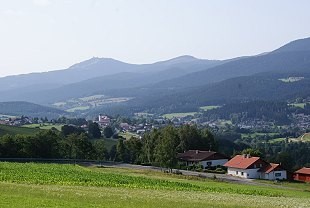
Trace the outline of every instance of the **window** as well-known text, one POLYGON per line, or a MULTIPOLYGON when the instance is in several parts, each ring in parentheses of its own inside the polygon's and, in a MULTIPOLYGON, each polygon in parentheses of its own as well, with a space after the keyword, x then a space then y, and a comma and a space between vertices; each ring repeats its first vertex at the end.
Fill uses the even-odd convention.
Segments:
POLYGON ((244 172, 241 172, 242 177, 244 174, 244 172))
POLYGON ((256 166, 254 163, 254 168, 255 170, 256 166))
POLYGON ((260 167, 262 167, 262 164, 260 164, 260 167))
POLYGON ((249 174, 246 175, 249 176, 249 174))
POLYGON ((212 164, 212 162, 207 162, 207 164, 206 162, 207 166, 211 166, 212 164))
POLYGON ((281 173, 275 173, 275 177, 281 177, 281 173))
POLYGON ((236 175, 238 175, 238 171, 236 171, 236 175))

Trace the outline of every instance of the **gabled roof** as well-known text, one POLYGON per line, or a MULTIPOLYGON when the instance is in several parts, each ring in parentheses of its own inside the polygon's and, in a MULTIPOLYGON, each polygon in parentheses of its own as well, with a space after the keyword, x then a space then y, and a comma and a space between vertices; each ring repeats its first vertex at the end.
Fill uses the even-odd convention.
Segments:
POLYGON ((242 155, 236 155, 235 157, 230 160, 226 163, 225 162, 224 166, 233 168, 246 169, 256 162, 256 161, 260 160, 260 157, 249 157, 242 155))
POLYGON ((282 165, 274 163, 269 163, 268 165, 264 167, 259 170, 260 172, 269 173, 273 171, 285 170, 280 166, 282 165))
POLYGON ((191 150, 188 151, 183 153, 179 153, 177 156, 177 157, 179 160, 190 161, 198 161, 211 160, 228 159, 229 159, 228 157, 220 153, 215 152, 211 151, 192 150, 191 150))
POLYGON ((300 169, 295 172, 295 173, 304 174, 309 174, 310 176, 310 168, 308 168, 304 167, 300 169))

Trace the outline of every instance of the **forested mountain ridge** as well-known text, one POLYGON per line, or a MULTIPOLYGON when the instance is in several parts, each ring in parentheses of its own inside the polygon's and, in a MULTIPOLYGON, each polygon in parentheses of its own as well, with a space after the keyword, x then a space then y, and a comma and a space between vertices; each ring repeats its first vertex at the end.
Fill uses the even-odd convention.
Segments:
POLYGON ((195 71, 204 70, 222 63, 222 61, 197 59, 189 56, 182 56, 170 60, 149 64, 129 64, 112 59, 100 58, 94 58, 74 65, 65 70, 61 70, 41 73, 35 73, 23 75, 11 76, 0 78, 0 101, 10 101, 19 100, 39 103, 43 104, 52 103, 58 100, 65 99, 69 99, 72 97, 80 97, 84 95, 90 95, 98 91, 117 88, 130 88, 155 83, 164 80, 181 76, 195 71), (48 93, 51 96, 41 96, 48 93))
MULTIPOLYGON (((19 100, 51 105, 56 102, 96 95, 102 95, 113 98, 124 97, 129 98, 123 103, 117 103, 104 106, 96 106, 96 112, 108 109, 113 109, 133 111, 147 111, 159 113, 176 112, 182 112, 196 109, 203 105, 216 104, 222 105, 226 103, 259 100, 272 100, 285 101, 299 97, 308 97, 310 90, 309 82, 310 54, 310 38, 291 42, 271 52, 249 57, 243 57, 224 61, 196 59, 190 56, 183 56, 172 59, 151 64, 145 64, 139 65, 129 64, 111 59, 94 58, 75 65, 62 72, 70 73, 74 71, 76 73, 72 78, 72 83, 62 84, 56 84, 48 83, 44 86, 34 89, 30 86, 40 86, 40 83, 29 83, 28 87, 17 88, 0 92, 0 101, 6 101, 19 100), (75 76, 80 76, 78 71, 88 72, 92 78, 83 77, 81 81, 73 81, 75 76), (303 78, 295 82, 280 81, 291 77, 299 77, 303 78), (99 77, 98 73, 106 73, 99 77)), ((0 78, 0 84, 5 85, 4 78, 0 78)), ((91 105, 89 111, 94 111, 91 105)), ((57 71, 50 74, 61 73, 57 71)), ((69 75, 64 79, 70 79, 69 75)), ((60 78, 59 82, 64 82, 60 78)))
POLYGON ((40 117, 38 118, 47 116, 49 119, 55 118, 59 118, 58 117, 66 114, 67 113, 61 110, 49 107, 38 105, 33 103, 17 101, 18 102, 0 102, 0 114, 15 116, 20 116, 25 115, 23 116, 40 117))

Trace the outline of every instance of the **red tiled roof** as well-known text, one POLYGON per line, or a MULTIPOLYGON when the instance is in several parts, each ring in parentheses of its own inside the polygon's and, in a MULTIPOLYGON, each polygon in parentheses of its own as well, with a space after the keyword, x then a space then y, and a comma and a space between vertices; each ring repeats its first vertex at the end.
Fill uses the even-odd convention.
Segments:
POLYGON ((259 171, 262 172, 269 173, 277 169, 282 169, 280 164, 270 163, 266 166, 264 167, 259 171))
POLYGON ((257 157, 246 157, 242 155, 236 155, 235 157, 230 160, 226 163, 225 162, 224 166, 234 168, 246 169, 261 158, 257 157))
POLYGON ((310 168, 308 168, 304 167, 300 169, 295 172, 296 173, 305 174, 309 174, 310 176, 310 168))
POLYGON ((216 152, 210 151, 192 150, 190 150, 183 153, 179 153, 177 156, 178 159, 186 161, 195 161, 212 160, 225 159, 229 159, 228 157, 222 154, 216 152))

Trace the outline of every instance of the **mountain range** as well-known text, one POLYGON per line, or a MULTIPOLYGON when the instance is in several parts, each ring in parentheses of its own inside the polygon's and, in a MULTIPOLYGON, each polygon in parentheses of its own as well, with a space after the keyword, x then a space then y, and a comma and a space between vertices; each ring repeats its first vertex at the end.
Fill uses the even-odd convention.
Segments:
POLYGON ((223 104, 236 101, 241 102, 252 100, 277 100, 286 101, 301 97, 306 98, 310 93, 310 38, 293 41, 273 51, 255 56, 241 57, 228 60, 208 60, 200 59, 190 56, 182 56, 172 59, 151 64, 130 64, 108 58, 94 58, 74 65, 66 69, 40 73, 11 76, 0 78, 0 101, 4 102, 11 101, 25 101, 55 107, 54 103, 61 102, 65 103, 69 100, 98 95, 108 98, 128 97, 127 101, 120 103, 111 103, 100 105, 90 105, 89 112, 102 111, 112 108, 135 109, 134 111, 179 112, 210 104, 223 104), (291 82, 286 80, 290 78, 298 77, 301 79, 291 82))

